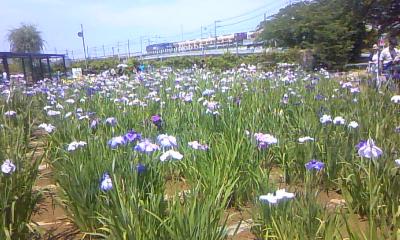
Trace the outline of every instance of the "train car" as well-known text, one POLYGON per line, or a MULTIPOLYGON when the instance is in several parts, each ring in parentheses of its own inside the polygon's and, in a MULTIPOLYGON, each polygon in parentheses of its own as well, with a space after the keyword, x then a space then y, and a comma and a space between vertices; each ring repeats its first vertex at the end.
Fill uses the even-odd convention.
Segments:
POLYGON ((257 37, 255 32, 241 32, 237 33, 231 34, 214 37, 203 38, 183 41, 170 43, 163 43, 148 45, 146 48, 147 53, 150 54, 167 53, 181 51, 189 51, 198 50, 217 47, 229 47, 237 45, 246 45, 243 43, 248 41, 253 40, 257 37))
POLYGON ((234 40, 238 42, 247 39, 248 34, 246 33, 248 32, 242 32, 240 33, 235 33, 234 36, 234 40))
POLYGON ((173 43, 161 43, 157 44, 154 44, 146 46, 146 52, 149 54, 163 53, 172 52, 175 50, 175 44, 173 43))

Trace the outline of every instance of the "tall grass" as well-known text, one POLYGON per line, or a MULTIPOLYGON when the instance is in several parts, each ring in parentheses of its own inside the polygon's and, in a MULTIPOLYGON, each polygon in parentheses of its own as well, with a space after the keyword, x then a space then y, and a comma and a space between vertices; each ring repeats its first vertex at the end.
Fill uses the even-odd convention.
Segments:
POLYGON ((0 239, 29 239, 32 235, 35 227, 31 222, 31 218, 35 210, 35 206, 39 200, 41 195, 39 191, 33 190, 38 174, 38 167, 41 162, 42 156, 35 156, 36 150, 30 147, 31 136, 35 118, 35 112, 32 108, 33 104, 32 99, 25 96, 20 89, 13 89, 10 93, 10 95, 0 99, 0 163, 3 165, 7 158, 16 167, 11 172, 0 172, 0 187, 1 191, 0 198, 0 239), (10 116, 5 113, 13 111, 17 114, 10 116))
POLYGON ((69 216, 86 235, 115 239, 225 239, 226 222, 222 215, 227 208, 234 207, 238 209, 253 202, 258 196, 281 186, 295 186, 302 189, 294 201, 289 201, 279 206, 257 206, 255 217, 259 223, 253 230, 259 238, 294 239, 340 239, 346 231, 347 236, 353 234, 344 228, 352 213, 367 217, 371 224, 369 236, 393 237, 397 229, 398 187, 398 167, 393 160, 399 157, 396 143, 400 142, 400 135, 393 130, 399 125, 398 106, 390 101, 391 92, 378 93, 364 87, 360 93, 323 74, 305 72, 301 70, 265 73, 242 70, 218 74, 204 71, 163 73, 156 72, 133 79, 120 78, 114 81, 103 79, 70 84, 63 87, 64 96, 58 95, 60 88, 50 87, 48 92, 37 97, 37 104, 49 105, 53 110, 61 103, 60 116, 41 115, 43 120, 56 126, 57 130, 47 140, 56 180, 61 188, 61 198, 69 216), (176 136, 177 144, 174 148, 185 156, 179 161, 159 162, 166 148, 147 154, 132 150, 137 142, 124 144, 113 149, 107 144, 111 138, 125 135, 132 128, 154 143, 160 133, 176 136), (315 203, 316 199, 311 192, 334 191, 346 200, 349 211, 335 212, 315 203), (355 146, 360 140, 371 138, 383 149, 383 157, 370 163, 358 156, 355 146), (191 192, 183 197, 165 198, 167 183, 173 181, 183 182, 191 192), (255 138, 254 133, 265 133, 277 138, 277 143, 261 147, 255 138), (304 164, 313 159, 323 162, 325 167, 311 177, 304 164), (111 176, 113 188, 107 192, 100 190, 100 179, 106 171, 111 176), (320 118, 325 115, 345 118, 346 124, 321 123, 320 118), (194 150, 187 143, 195 140, 208 144, 209 150, 194 150), (74 151, 67 151, 68 144, 74 141, 85 141, 87 145, 74 151), (161 115, 162 123, 158 126, 152 123, 151 116, 161 115), (146 165, 146 172, 139 174, 136 167, 139 163, 146 165), (118 121, 113 127, 104 122, 110 116, 118 121), (303 143, 298 139, 307 136, 315 140, 303 143), (220 107, 213 109, 206 109, 210 101, 220 107), (91 128, 90 123, 96 119, 100 120, 96 128, 91 128), (360 124, 357 128, 348 127, 351 120, 360 124), (190 92, 193 96, 191 101, 185 98, 190 92), (90 95, 86 89, 95 89, 90 95), (272 175, 283 175, 273 179, 272 175))

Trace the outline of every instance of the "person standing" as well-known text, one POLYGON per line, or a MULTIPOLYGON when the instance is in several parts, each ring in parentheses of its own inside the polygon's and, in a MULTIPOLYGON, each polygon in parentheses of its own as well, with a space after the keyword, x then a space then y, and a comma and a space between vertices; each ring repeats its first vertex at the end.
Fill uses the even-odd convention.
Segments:
POLYGON ((398 44, 397 39, 393 37, 389 39, 389 45, 388 47, 383 49, 380 56, 380 60, 381 62, 384 75, 385 75, 394 81, 397 85, 397 90, 400 94, 400 66, 398 66, 400 63, 400 50, 396 48, 398 44))
POLYGON ((113 67, 110 71, 110 75, 111 74, 113 80, 115 80, 116 76, 116 72, 114 68, 113 67))
POLYGON ((370 61, 377 64, 378 63, 379 55, 379 48, 377 44, 374 44, 373 46, 373 50, 370 57, 370 61))
POLYGON ((372 50, 372 51, 369 58, 369 65, 368 69, 370 73, 376 73, 378 65, 379 57, 379 48, 377 44, 374 44, 372 50))
POLYGON ((380 60, 382 63, 383 69, 385 70, 389 68, 394 64, 396 64, 400 62, 400 50, 396 48, 398 43, 396 37, 395 39, 394 37, 389 39, 389 46, 383 49, 380 56, 380 60))
POLYGON ((8 80, 7 77, 7 72, 3 71, 2 76, 2 78, 3 82, 4 82, 8 80))

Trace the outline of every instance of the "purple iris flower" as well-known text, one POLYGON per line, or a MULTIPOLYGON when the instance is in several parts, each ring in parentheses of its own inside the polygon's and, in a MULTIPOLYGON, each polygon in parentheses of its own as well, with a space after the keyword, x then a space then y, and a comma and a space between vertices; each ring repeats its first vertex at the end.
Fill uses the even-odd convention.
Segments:
POLYGON ((101 180, 100 181, 100 189, 103 191, 108 191, 112 189, 113 187, 112 180, 108 173, 106 171, 102 176, 101 180))
POLYGON ((95 129, 97 128, 99 121, 98 119, 93 119, 90 124, 90 128, 95 129))
POLYGON ((155 123, 160 122, 161 121, 161 117, 160 116, 156 114, 157 115, 153 115, 151 118, 152 122, 155 123))
POLYGON ((92 87, 88 87, 86 90, 87 97, 88 95, 89 97, 95 94, 96 93, 96 89, 92 87))
POLYGON ((241 102, 241 98, 239 97, 235 97, 234 102, 235 104, 239 106, 241 102))
POLYGON ((382 149, 381 149, 375 145, 373 140, 372 139, 368 139, 366 143, 359 148, 358 151, 359 156, 366 158, 373 159, 375 159, 381 156, 383 153, 382 149))
POLYGON ((129 132, 124 135, 124 138, 129 142, 133 142, 137 140, 140 140, 141 138, 141 134, 136 132, 137 131, 131 130, 129 132))
POLYGON ((127 142, 127 138, 126 140, 125 136, 116 136, 118 137, 114 137, 108 141, 108 145, 112 148, 114 149, 118 147, 119 146, 125 145, 127 142))
POLYGON ((46 93, 49 92, 49 88, 45 87, 43 87, 40 89, 42 93, 46 93))
POLYGON ((5 174, 9 174, 13 173, 16 169, 16 166, 8 159, 6 159, 1 166, 1 171, 5 174))
POLYGON ((273 144, 277 144, 278 142, 277 138, 269 134, 257 133, 255 133, 254 136, 257 142, 259 149, 264 149, 268 147, 273 144))
POLYGON ((325 98, 326 97, 320 94, 316 94, 318 95, 315 95, 314 99, 317 100, 324 100, 325 98))
POLYGON ((307 170, 311 170, 315 169, 315 170, 319 171, 323 169, 325 165, 323 162, 318 161, 314 159, 311 160, 311 161, 305 164, 305 166, 307 170))
POLYGON ((281 100, 281 103, 286 104, 290 103, 289 102, 289 96, 286 94, 285 93, 281 100))
POLYGON ((357 87, 353 87, 355 88, 350 88, 350 92, 353 93, 360 93, 360 89, 357 87))
POLYGON ((5 116, 10 117, 15 117, 17 113, 14 111, 8 111, 4 113, 5 116))
POLYGON ((324 114, 320 119, 320 122, 323 124, 327 124, 332 122, 332 119, 330 115, 328 115, 324 114))
POLYGON ((157 115, 153 115, 151 118, 151 120, 155 126, 156 125, 159 129, 161 127, 162 123, 162 119, 159 115, 155 114, 157 115))
POLYGON ((27 96, 31 97, 35 95, 35 92, 33 91, 27 91, 26 94, 27 96))
POLYGON ((362 147, 365 145, 366 145, 367 141, 365 140, 361 140, 355 147, 357 151, 362 147))
POLYGON ((211 89, 207 89, 202 92, 202 96, 210 96, 214 94, 215 92, 215 91, 211 89))
POLYGON ((140 174, 144 173, 147 169, 145 165, 140 163, 139 162, 136 166, 136 170, 138 174, 140 174))
POLYGON ((107 125, 114 126, 117 124, 117 120, 113 117, 110 117, 106 119, 105 122, 107 125))
POLYGON ((154 151, 159 150, 160 148, 157 144, 151 143, 147 138, 139 143, 134 147, 134 150, 145 153, 150 153, 154 151))
POLYGON ((192 148, 198 150, 208 150, 209 146, 208 148, 208 145, 204 144, 201 144, 197 141, 191 141, 193 142, 189 142, 188 145, 192 148))
POLYGON ((157 136, 157 140, 160 145, 165 148, 174 147, 178 146, 177 145, 177 142, 175 137, 174 136, 170 136, 165 134, 159 134, 161 135, 157 136))

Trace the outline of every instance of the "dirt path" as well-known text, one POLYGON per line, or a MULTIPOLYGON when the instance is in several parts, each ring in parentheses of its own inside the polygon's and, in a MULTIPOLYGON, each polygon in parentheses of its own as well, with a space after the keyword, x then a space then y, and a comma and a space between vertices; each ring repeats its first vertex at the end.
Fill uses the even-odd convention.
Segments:
MULTIPOLYGON (((36 206, 36 210, 31 221, 37 225, 41 235, 41 239, 50 240, 73 240, 78 239, 79 230, 68 220, 63 208, 60 205, 57 199, 57 194, 58 188, 55 183, 50 165, 47 164, 46 159, 43 159, 43 161, 39 167, 39 175, 34 188, 34 189, 43 191, 43 197, 36 206)), ((45 132, 37 130, 33 134, 34 139, 31 143, 31 147, 36 150, 35 157, 39 158, 43 156, 45 145, 44 138, 45 132)))

